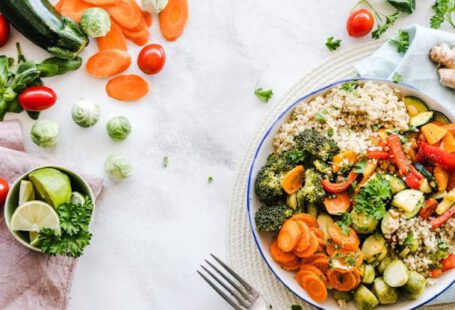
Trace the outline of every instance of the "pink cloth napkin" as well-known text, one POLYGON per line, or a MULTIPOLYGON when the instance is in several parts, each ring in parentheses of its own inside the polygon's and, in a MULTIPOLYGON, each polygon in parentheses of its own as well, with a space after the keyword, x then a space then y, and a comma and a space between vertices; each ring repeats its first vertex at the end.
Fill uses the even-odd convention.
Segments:
MULTIPOLYGON (((73 276, 77 260, 66 257, 50 257, 40 253, 29 250, 16 241, 7 228, 3 216, 3 207, 0 205, 0 309, 23 310, 32 309, 36 310, 63 309, 67 308, 73 276)), ((42 165, 49 164, 45 159, 25 153, 22 138, 21 129, 19 121, 0 122, 0 176, 5 179, 11 184, 16 179, 29 170, 42 165)), ((95 198, 99 195, 102 189, 102 179, 83 175, 92 188, 95 198)))

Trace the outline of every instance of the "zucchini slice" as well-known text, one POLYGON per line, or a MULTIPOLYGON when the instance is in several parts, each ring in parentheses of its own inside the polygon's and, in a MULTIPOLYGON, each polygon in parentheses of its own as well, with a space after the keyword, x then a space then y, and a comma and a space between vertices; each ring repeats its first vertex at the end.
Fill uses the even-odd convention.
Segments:
POLYGON ((410 189, 407 189, 400 192, 395 195, 392 201, 392 205, 402 210, 406 213, 411 213, 415 212, 416 209, 420 209, 420 203, 424 195, 422 191, 410 189))
POLYGON ((429 109, 425 103, 420 99, 416 97, 413 97, 409 96, 404 98, 404 102, 407 109, 408 113, 411 117, 418 115, 420 113, 429 111, 429 109))
POLYGON ((406 185, 404 181, 400 178, 396 176, 388 174, 385 176, 388 181, 389 181, 391 187, 392 193, 393 194, 395 194, 406 189, 406 185))
POLYGON ((450 192, 445 195, 443 199, 438 205, 436 209, 436 213, 439 215, 441 215, 448 211, 448 209, 452 207, 455 203, 455 189, 452 189, 450 192))
POLYGON ((428 123, 433 119, 433 116, 434 112, 432 111, 428 111, 430 112, 422 112, 410 118, 410 126, 413 127, 420 127, 428 123))
POLYGON ((434 177, 422 164, 418 163, 414 163, 414 167, 428 180, 428 184, 434 189, 435 189, 438 187, 436 181, 434 177))
POLYGON ((423 207, 425 200, 423 195, 422 197, 419 201, 416 207, 410 212, 404 212, 403 216, 407 219, 410 219, 416 216, 422 207, 423 207))
POLYGON ((443 125, 450 124, 451 122, 449 118, 444 114, 441 112, 437 111, 433 111, 434 113, 434 117, 433 115, 434 120, 442 124, 443 125))
POLYGON ((423 179, 419 187, 419 190, 423 192, 424 194, 428 194, 433 192, 433 188, 429 185, 428 179, 424 178, 426 179, 423 179))

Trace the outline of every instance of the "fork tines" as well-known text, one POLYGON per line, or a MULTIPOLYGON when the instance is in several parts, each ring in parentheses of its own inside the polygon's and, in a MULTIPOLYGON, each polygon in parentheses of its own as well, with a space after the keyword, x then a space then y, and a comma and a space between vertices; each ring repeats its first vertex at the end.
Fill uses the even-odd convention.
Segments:
POLYGON ((221 270, 209 261, 205 260, 208 265, 208 267, 201 265, 201 267, 206 273, 196 270, 200 276, 224 299, 236 310, 244 310, 250 308, 259 296, 258 292, 252 287, 227 265, 214 255, 210 254, 212 257, 225 271, 221 270))

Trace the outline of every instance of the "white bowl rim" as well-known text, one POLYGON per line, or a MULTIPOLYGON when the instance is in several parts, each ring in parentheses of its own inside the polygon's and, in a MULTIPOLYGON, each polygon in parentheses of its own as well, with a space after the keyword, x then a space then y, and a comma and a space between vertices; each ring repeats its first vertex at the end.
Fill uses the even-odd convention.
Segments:
MULTIPOLYGON (((255 151, 254 155, 249 168, 246 197, 247 205, 247 210, 251 232, 253 236, 256 246, 263 260, 274 275, 286 288, 287 290, 291 292, 300 299, 319 309, 324 310, 320 305, 314 303, 313 301, 302 296, 297 292, 290 288, 282 278, 278 275, 265 257, 261 246, 258 239, 258 233, 255 228, 254 220, 254 216, 251 211, 251 204, 250 200, 251 186, 254 178, 253 173, 254 167, 259 153, 265 141, 275 127, 282 119, 291 110, 299 103, 319 93, 321 93, 337 85, 348 82, 355 81, 370 81, 375 82, 394 83, 391 81, 386 79, 357 77, 348 79, 339 80, 317 89, 301 97, 296 100, 284 110, 280 113, 266 131, 255 151)), ((435 295, 416 306, 409 309, 410 310, 415 310, 432 301, 449 289, 455 282, 455 277, 450 284, 435 295)), ((427 93, 411 85, 404 83, 396 83, 396 84, 422 93, 436 101, 440 102, 427 93)))
POLYGON ((16 187, 21 180, 32 172, 40 169, 47 168, 54 168, 63 172, 68 171, 77 176, 88 189, 88 195, 92 201, 93 207, 91 216, 90 223, 93 221, 95 210, 95 198, 91 187, 85 179, 84 177, 83 177, 72 169, 59 165, 48 164, 50 165, 44 165, 31 169, 25 173, 24 173, 13 182, 10 187, 4 206, 4 220, 9 232, 13 235, 16 240, 25 247, 34 251, 42 253, 43 252, 41 249, 31 245, 23 240, 24 239, 19 238, 17 234, 13 232, 12 227, 11 229, 10 221, 7 216, 7 206, 12 194, 12 189, 16 187))

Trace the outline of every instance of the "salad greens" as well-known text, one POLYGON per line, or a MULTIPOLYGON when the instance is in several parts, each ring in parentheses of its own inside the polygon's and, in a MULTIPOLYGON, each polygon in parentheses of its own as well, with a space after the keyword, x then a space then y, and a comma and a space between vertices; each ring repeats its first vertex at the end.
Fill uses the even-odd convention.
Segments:
POLYGON ((338 39, 334 39, 334 37, 333 36, 328 38, 325 44, 329 51, 334 51, 338 49, 341 45, 342 40, 338 39))
POLYGON ((392 197, 390 182, 383 175, 378 173, 376 177, 370 179, 365 185, 361 187, 360 191, 355 197, 355 206, 354 208, 356 212, 364 212, 368 215, 373 217, 379 220, 383 218, 386 212, 386 204, 392 197))
POLYGON ((263 102, 265 103, 270 101, 273 95, 273 91, 271 89, 267 90, 263 90, 263 88, 257 88, 255 91, 255 95, 263 102))

